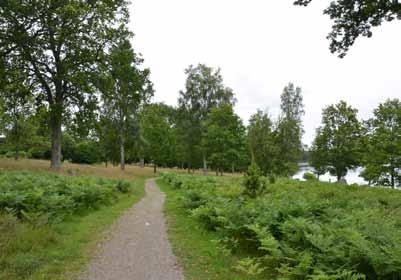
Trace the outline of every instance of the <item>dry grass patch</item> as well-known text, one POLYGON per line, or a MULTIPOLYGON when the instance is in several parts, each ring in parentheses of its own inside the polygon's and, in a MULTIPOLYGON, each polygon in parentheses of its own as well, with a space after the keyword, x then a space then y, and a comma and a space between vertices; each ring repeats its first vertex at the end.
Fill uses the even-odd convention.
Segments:
MULTIPOLYGON (((125 171, 121 171, 119 167, 109 165, 107 168, 103 165, 90 165, 67 163, 63 163, 62 167, 59 173, 72 176, 91 176, 116 179, 127 179, 131 180, 136 177, 151 177, 155 176, 151 167, 146 167, 142 168, 138 166, 127 165, 125 171)), ((50 169, 50 162, 46 160, 23 159, 17 160, 4 158, 0 158, 0 170, 22 170, 38 172, 55 172, 50 169)))

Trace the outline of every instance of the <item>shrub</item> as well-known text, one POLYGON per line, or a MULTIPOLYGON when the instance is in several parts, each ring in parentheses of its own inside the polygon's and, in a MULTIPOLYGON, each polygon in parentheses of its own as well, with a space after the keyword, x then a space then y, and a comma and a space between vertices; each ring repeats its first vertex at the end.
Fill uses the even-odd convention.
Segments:
POLYGON ((259 195, 262 194, 265 189, 266 185, 264 178, 262 178, 260 169, 259 168, 255 162, 252 162, 252 163, 249 167, 244 177, 244 183, 245 189, 244 194, 249 196, 250 197, 254 198, 259 195))
MULTIPOLYGON (((393 190, 377 189, 359 186, 347 186, 320 182, 315 180, 305 182, 286 179, 279 179, 264 192, 253 199, 243 199, 241 195, 246 187, 239 186, 237 178, 217 178, 167 174, 162 177, 171 184, 180 185, 180 189, 176 189, 181 200, 181 205, 193 218, 198 220, 206 229, 216 231, 221 240, 228 250, 245 257, 236 268, 254 275, 261 274, 264 279, 280 279, 295 280, 299 279, 324 280, 344 279, 361 280, 401 279, 401 199, 401 192, 393 190)), ((257 186, 260 178, 257 168, 252 167, 247 175, 247 181, 249 186, 257 186)))
POLYGON ((129 182, 125 181, 120 181, 116 184, 116 188, 119 192, 124 193, 128 193, 130 191, 131 185, 129 182))
MULTIPOLYGON (((26 158, 30 157, 30 153, 28 152, 23 151, 19 151, 18 155, 20 159, 21 158, 26 158)), ((8 151, 5 155, 6 158, 14 158, 16 154, 16 152, 14 151, 8 151)))
POLYGON ((36 146, 29 149, 30 158, 37 159, 49 159, 50 157, 50 150, 48 147, 40 146, 36 146))
POLYGON ((310 181, 317 180, 316 176, 312 173, 308 172, 305 172, 303 175, 303 179, 307 180, 305 181, 310 181))
POLYGON ((93 164, 96 163, 100 161, 100 152, 99 154, 97 143, 92 141, 86 141, 79 143, 76 145, 71 159, 73 163, 89 164, 93 164))
POLYGON ((118 194, 128 192, 130 185, 128 182, 116 182, 112 180, 98 179, 82 177, 71 177, 49 174, 37 174, 26 172, 5 172, 0 174, 0 211, 6 211, 14 215, 20 219, 34 224, 45 221, 54 222, 59 222, 69 215, 82 210, 97 208, 102 205, 108 204, 115 200, 118 194))

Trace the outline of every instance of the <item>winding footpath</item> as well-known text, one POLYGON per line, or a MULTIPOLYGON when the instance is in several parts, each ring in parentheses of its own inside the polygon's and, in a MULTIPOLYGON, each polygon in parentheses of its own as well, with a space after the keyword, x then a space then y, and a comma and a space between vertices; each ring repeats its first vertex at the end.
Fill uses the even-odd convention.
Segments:
POLYGON ((110 236, 100 247, 97 255, 82 276, 81 280, 184 280, 183 274, 171 249, 167 236, 166 225, 163 213, 163 207, 165 198, 165 194, 160 191, 154 180, 148 180, 145 187, 146 191, 146 196, 116 221, 110 232, 110 236))

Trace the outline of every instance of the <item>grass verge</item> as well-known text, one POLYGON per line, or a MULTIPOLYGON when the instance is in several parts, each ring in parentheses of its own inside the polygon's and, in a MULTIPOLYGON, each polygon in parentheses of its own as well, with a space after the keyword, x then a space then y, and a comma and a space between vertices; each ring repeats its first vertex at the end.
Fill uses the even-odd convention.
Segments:
POLYGON ((205 230, 198 222, 188 215, 180 205, 181 192, 178 190, 172 190, 170 186, 161 179, 157 179, 157 184, 166 195, 165 212, 168 225, 168 235, 175 254, 183 267, 186 280, 243 280, 248 278, 234 269, 239 259, 235 256, 224 253, 224 249, 221 248, 216 241, 219 237, 217 233, 205 230))
POLYGON ((18 280, 22 279, 33 280, 67 280, 76 279, 81 271, 88 262, 98 243, 104 237, 103 233, 113 222, 117 218, 126 210, 143 197, 144 193, 144 186, 145 178, 141 177, 136 177, 133 183, 133 192, 129 195, 121 195, 117 202, 109 206, 104 206, 97 210, 92 212, 85 213, 85 215, 75 215, 60 223, 52 226, 33 227, 18 221, 9 216, 4 215, 0 215, 0 230, 2 238, 6 238, 7 233, 10 237, 6 248, 12 248, 12 252, 7 257, 0 260, 0 279, 11 279, 18 280))

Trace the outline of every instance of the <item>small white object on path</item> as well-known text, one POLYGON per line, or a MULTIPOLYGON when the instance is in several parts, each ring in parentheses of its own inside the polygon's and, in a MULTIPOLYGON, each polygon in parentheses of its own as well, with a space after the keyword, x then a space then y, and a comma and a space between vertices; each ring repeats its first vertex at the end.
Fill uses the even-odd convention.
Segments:
POLYGON ((97 256, 88 267, 86 271, 80 279, 83 280, 185 280, 182 271, 175 257, 172 252, 167 236, 166 226, 163 211, 163 207, 165 198, 165 194, 160 191, 153 180, 146 181, 146 196, 116 221, 110 232, 110 237, 101 245, 97 256))

